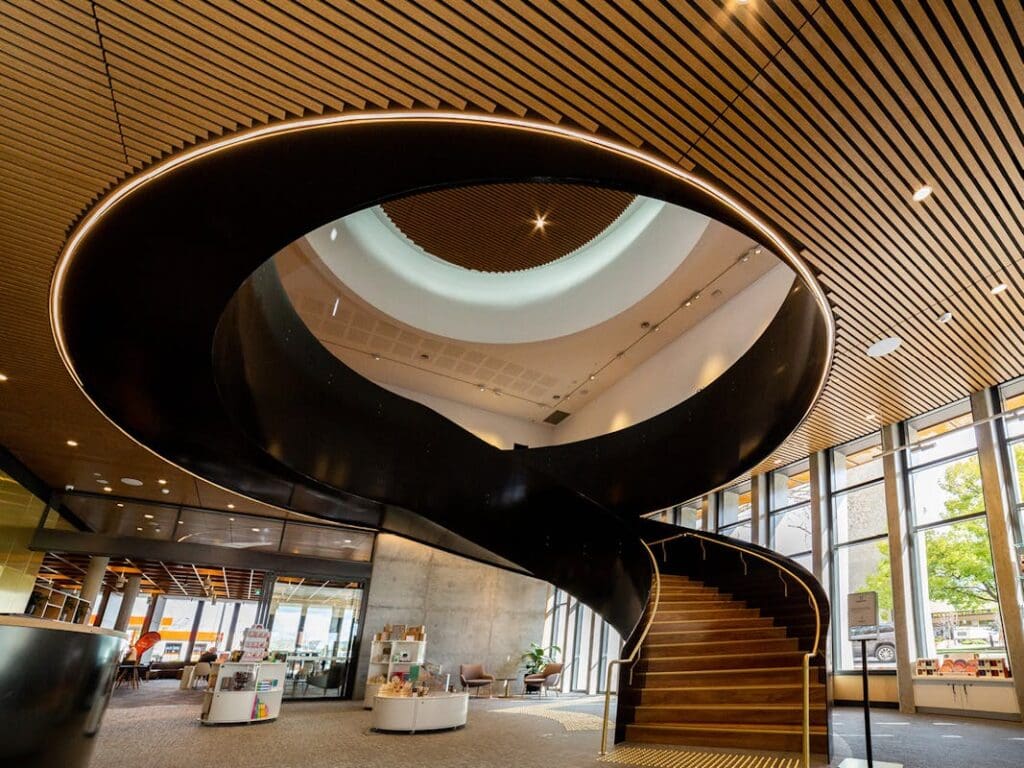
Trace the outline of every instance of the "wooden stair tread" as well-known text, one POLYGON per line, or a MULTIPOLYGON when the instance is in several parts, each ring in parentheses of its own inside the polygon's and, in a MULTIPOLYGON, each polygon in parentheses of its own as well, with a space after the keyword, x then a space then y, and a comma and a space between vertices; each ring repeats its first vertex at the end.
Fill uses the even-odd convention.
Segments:
MULTIPOLYGON (((716 711, 739 710, 747 710, 754 708, 759 710, 794 711, 802 711, 802 703, 699 703, 694 704, 639 704, 634 707, 638 710, 671 710, 694 711, 712 710, 716 711)), ((824 703, 815 704, 811 702, 810 709, 824 709, 824 703)))
MULTIPOLYGON (((638 671, 638 674, 642 674, 650 676, 663 675, 684 675, 719 674, 727 670, 715 669, 707 669, 705 670, 653 671, 638 671)), ((792 672, 802 672, 802 666, 796 666, 792 667, 759 667, 743 668, 743 674, 759 672, 778 673, 787 671, 792 672)), ((812 669, 816 668, 812 665, 812 669)))
MULTIPOLYGON (((630 727, 648 729, 675 731, 706 730, 727 732, 734 731, 761 733, 769 733, 802 734, 802 724, 796 724, 717 723, 691 722, 689 723, 649 723, 631 724, 630 727)), ((810 729, 811 734, 823 735, 827 732, 825 726, 811 724, 810 729)))

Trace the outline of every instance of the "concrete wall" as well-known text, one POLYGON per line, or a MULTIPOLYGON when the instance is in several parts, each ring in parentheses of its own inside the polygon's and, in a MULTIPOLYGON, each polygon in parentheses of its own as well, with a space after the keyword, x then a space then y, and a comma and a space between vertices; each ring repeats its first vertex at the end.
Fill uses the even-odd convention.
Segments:
POLYGON ((497 676, 516 674, 519 668, 519 657, 532 641, 540 641, 543 632, 547 586, 545 582, 481 564, 385 533, 378 537, 358 664, 355 699, 363 696, 372 637, 388 623, 426 626, 426 660, 443 665, 445 673, 451 673, 456 686, 460 663, 483 663, 488 671, 497 676))

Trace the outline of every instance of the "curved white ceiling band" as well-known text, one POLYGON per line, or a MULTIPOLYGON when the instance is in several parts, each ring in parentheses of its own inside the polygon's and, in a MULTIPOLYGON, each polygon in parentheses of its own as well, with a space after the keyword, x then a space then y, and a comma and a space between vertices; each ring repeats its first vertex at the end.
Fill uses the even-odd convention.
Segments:
POLYGON ((615 222, 591 242, 567 256, 536 268, 508 273, 481 272, 454 265, 429 254, 402 234, 378 208, 357 212, 315 230, 306 240, 335 276, 369 304, 406 325, 445 338, 478 343, 524 343, 552 339, 576 333, 599 324, 635 305, 662 284, 690 253, 710 223, 707 216, 657 200, 638 197, 615 222))

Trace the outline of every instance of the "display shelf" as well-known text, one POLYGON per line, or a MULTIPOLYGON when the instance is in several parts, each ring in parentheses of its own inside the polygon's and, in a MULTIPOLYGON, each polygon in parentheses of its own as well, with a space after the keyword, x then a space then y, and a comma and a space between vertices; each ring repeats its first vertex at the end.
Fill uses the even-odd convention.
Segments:
POLYGON ((38 618, 69 623, 82 624, 87 621, 91 602, 83 600, 74 594, 62 591, 42 583, 37 582, 29 599, 25 614, 38 618))
POLYGON ((913 682, 915 704, 918 711, 975 717, 1019 720, 1020 711, 1017 705, 1013 678, 1005 678, 962 676, 930 676, 914 675, 913 682))
POLYGON ((285 663, 256 662, 230 663, 221 664, 205 695, 200 720, 204 725, 227 724, 241 724, 274 720, 279 716, 286 670, 285 663))
MULTIPOLYGON (((382 683, 390 680, 397 674, 404 676, 410 673, 413 667, 425 663, 426 643, 425 639, 413 640, 380 639, 378 634, 371 643, 370 656, 364 698, 364 709, 373 709, 375 697, 382 683)), ((422 636, 422 628, 413 630, 422 636)))

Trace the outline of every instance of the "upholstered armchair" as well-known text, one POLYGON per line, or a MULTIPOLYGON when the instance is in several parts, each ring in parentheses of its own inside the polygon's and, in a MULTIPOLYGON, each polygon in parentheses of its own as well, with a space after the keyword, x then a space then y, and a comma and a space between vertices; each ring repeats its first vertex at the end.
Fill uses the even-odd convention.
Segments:
POLYGON ((492 686, 494 681, 494 676, 485 672, 482 664, 462 664, 459 670, 461 684, 463 690, 476 688, 478 696, 481 688, 485 686, 492 686))
POLYGON ((558 688, 563 667, 563 663, 556 663, 552 662, 547 664, 539 673, 533 674, 528 674, 524 676, 524 693, 528 692, 531 687, 535 688, 539 688, 544 696, 549 688, 555 690, 557 696, 559 692, 558 688))

